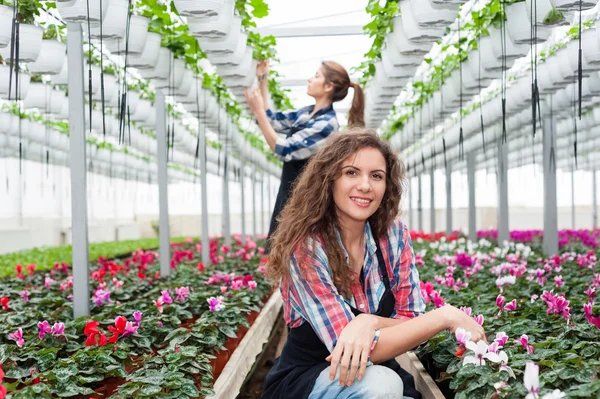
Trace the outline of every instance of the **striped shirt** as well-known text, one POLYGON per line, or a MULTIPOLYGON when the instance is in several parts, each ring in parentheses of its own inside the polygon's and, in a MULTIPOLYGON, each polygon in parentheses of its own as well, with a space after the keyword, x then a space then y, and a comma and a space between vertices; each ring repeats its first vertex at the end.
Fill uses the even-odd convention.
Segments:
POLYGON ((273 112, 269 109, 266 113, 271 125, 276 132, 287 136, 277 138, 274 154, 277 158, 285 162, 307 159, 318 151, 325 142, 325 139, 340 127, 333 106, 329 106, 319 110, 311 118, 311 114, 314 109, 314 104, 297 110, 286 111, 282 112, 273 112))
MULTIPOLYGON (((281 291, 284 302, 284 317, 287 325, 293 328, 298 327, 308 321, 322 341, 331 352, 336 344, 337 340, 345 326, 355 317, 350 308, 351 306, 365 313, 376 313, 385 288, 379 269, 376 253, 376 244, 368 222, 364 230, 365 238, 365 252, 363 273, 366 290, 361 286, 359 274, 349 270, 353 275, 352 289, 353 297, 346 299, 338 292, 333 282, 332 275, 322 241, 318 239, 308 241, 308 247, 311 253, 310 266, 301 271, 297 257, 298 253, 294 254, 290 261, 290 277, 282 279, 281 291)), ((419 287, 419 275, 415 265, 415 259, 408 228, 397 218, 387 233, 379 242, 390 280, 390 286, 396 302, 394 311, 390 318, 401 319, 409 319, 425 312, 425 304, 419 287)), ((338 241, 348 262, 348 256, 338 231, 338 241)))

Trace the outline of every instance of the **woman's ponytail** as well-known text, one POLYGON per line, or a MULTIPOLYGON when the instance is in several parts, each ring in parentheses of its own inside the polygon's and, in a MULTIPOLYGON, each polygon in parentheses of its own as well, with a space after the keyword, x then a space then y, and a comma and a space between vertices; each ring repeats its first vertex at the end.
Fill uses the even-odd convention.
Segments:
POLYGON ((360 85, 351 81, 350 86, 354 89, 354 93, 351 107, 349 112, 348 125, 349 128, 359 128, 365 126, 364 114, 365 104, 365 100, 364 93, 360 85))

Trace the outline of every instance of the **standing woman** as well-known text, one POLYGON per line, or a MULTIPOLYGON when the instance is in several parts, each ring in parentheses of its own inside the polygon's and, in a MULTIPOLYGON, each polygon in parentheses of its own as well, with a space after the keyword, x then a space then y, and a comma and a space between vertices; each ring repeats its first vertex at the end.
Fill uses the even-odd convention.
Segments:
POLYGON ((425 309, 408 228, 399 218, 400 203, 405 191, 406 178, 403 166, 388 144, 371 131, 362 129, 351 132, 334 134, 323 148, 309 162, 281 216, 282 229, 278 229, 273 236, 267 271, 272 280, 280 283, 285 319, 289 333, 281 354, 266 377, 263 399, 351 399, 358 398, 381 399, 420 398, 411 375, 400 368, 395 358, 448 328, 454 333, 459 326, 471 332, 474 343, 485 338, 483 328, 461 310, 449 305, 424 313, 425 309))
POLYGON ((349 88, 354 88, 354 95, 348 121, 348 127, 357 127, 364 126, 364 93, 359 85, 351 81, 348 72, 338 63, 331 61, 324 61, 314 75, 308 81, 307 94, 315 99, 315 104, 295 110, 280 112, 274 112, 268 108, 268 89, 269 61, 265 60, 257 65, 257 75, 259 82, 259 88, 252 91, 246 90, 246 100, 273 154, 284 163, 280 185, 271 220, 266 248, 267 253, 270 247, 270 238, 274 233, 278 224, 277 220, 291 193, 295 181, 301 173, 310 157, 317 152, 331 133, 338 130, 339 124, 332 103, 343 100, 347 96, 349 88), (286 136, 279 138, 278 133, 286 136))

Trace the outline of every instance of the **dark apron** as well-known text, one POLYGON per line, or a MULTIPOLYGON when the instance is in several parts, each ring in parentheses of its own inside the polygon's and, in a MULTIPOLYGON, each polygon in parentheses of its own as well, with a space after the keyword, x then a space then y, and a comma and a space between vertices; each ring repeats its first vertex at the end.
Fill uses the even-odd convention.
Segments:
MULTIPOLYGON (((266 377, 262 399, 307 399, 312 391, 316 380, 322 371, 329 367, 330 363, 324 360, 331 354, 307 321, 300 326, 296 328, 288 328, 288 336, 287 341, 283 348, 281 355, 276 361, 266 377)), ((382 317, 391 317, 395 307, 395 299, 391 290, 387 269, 378 241, 376 240, 379 267, 385 287, 385 291, 380 301, 378 309, 375 315, 382 317)), ((395 359, 378 364, 394 370, 401 378, 404 384, 404 396, 420 399, 421 395, 415 388, 414 379, 412 375, 401 368, 395 359)), ((357 316, 363 312, 351 306, 352 313, 357 316)), ((361 270, 361 283, 364 275, 361 270)))

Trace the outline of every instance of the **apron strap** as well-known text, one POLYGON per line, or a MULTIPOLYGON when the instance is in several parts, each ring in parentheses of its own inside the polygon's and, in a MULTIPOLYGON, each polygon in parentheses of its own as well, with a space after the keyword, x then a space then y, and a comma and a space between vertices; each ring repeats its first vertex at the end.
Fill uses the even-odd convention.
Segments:
POLYGON ((390 283, 386 264, 380 247, 380 243, 378 239, 376 239, 376 246, 377 248, 376 253, 380 269, 382 274, 382 277, 386 290, 390 290, 390 283))

